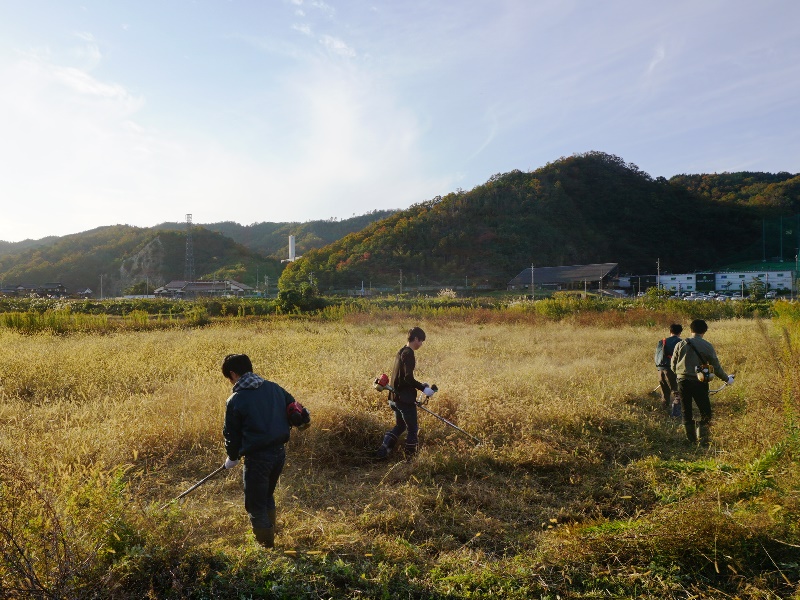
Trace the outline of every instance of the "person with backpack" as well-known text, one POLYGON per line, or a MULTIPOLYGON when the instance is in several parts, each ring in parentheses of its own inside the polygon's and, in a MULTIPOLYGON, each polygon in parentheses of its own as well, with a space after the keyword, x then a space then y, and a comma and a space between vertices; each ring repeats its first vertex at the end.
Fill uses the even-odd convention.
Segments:
POLYGON ((435 390, 426 383, 421 383, 414 378, 415 360, 415 351, 420 349, 426 338, 425 332, 419 327, 414 327, 408 331, 407 344, 397 352, 390 380, 391 390, 389 396, 389 404, 395 415, 395 427, 385 434, 381 445, 376 452, 376 458, 382 460, 387 458, 397 443, 400 435, 407 430, 405 445, 405 455, 407 459, 412 458, 416 451, 418 440, 418 416, 416 400, 417 389, 429 397, 433 395, 435 390))
POLYGON ((223 433, 227 455, 224 464, 226 469, 234 468, 244 457, 243 480, 245 505, 256 541, 265 548, 273 548, 276 523, 276 507, 274 493, 286 459, 284 444, 289 440, 291 425, 306 425, 311 421, 308 412, 282 387, 253 373, 252 362, 246 354, 230 354, 225 357, 222 364, 222 373, 233 385, 233 393, 227 400, 223 433))
POLYGON ((728 385, 734 384, 734 376, 726 374, 719 361, 713 346, 703 338, 709 327, 704 320, 698 319, 691 322, 690 327, 693 336, 680 341, 675 347, 671 361, 671 368, 675 373, 682 406, 684 427, 688 441, 694 443, 699 442, 701 446, 708 447, 710 443, 710 428, 712 413, 709 395, 709 380, 715 376, 728 385), (693 418, 693 401, 697 406, 701 417, 696 430, 693 418))
POLYGON ((668 412, 672 412, 672 393, 675 393, 677 399, 679 402, 676 376, 671 366, 671 361, 675 346, 681 341, 682 325, 678 324, 671 324, 669 327, 670 336, 659 340, 656 347, 654 359, 656 367, 659 373, 659 384, 663 398, 663 406, 668 412))

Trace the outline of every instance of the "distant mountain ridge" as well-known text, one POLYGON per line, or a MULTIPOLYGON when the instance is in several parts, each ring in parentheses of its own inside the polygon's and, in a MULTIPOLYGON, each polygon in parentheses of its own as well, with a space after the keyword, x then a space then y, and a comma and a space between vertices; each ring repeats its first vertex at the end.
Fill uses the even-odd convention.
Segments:
MULTIPOLYGON (((472 190, 455 192, 396 211, 376 211, 350 219, 288 223, 217 223, 193 226, 195 272, 198 278, 233 278, 254 287, 274 286, 280 275, 282 286, 299 286, 313 280, 322 291, 371 285, 390 286, 422 284, 440 286, 483 284, 499 288, 532 263, 543 266, 619 262, 621 273, 655 273, 657 259, 663 274, 712 269, 720 265, 778 255, 763 239, 764 219, 796 218, 796 242, 786 237, 786 249, 800 245, 800 174, 732 173, 651 178, 632 163, 602 152, 590 152, 559 159, 531 172, 514 171, 496 175, 472 190), (296 236, 296 252, 303 257, 288 266, 279 261, 288 256, 288 235, 296 236)), ((7 283, 38 283, 59 281, 72 290, 98 287, 101 274, 113 294, 146 280, 149 286, 184 277, 186 227, 184 223, 164 223, 150 229, 116 225, 62 237, 0 243, 0 279, 7 283)))
MULTIPOLYGON (((0 242, 0 278, 5 284, 61 282, 72 292, 88 288, 99 289, 102 274, 106 294, 118 294, 140 281, 151 289, 172 279, 182 279, 185 271, 186 223, 164 223, 151 228, 143 228, 124 225, 109 226, 60 237, 56 236, 19 242, 0 242)), ((283 267, 279 259, 288 257, 288 235, 296 235, 296 253, 327 244, 395 211, 383 210, 343 220, 312 221, 304 223, 256 223, 246 226, 230 222, 205 225, 195 224, 192 228, 195 277, 236 279, 253 287, 263 287, 271 281, 273 292, 283 267)))
MULTIPOLYGON (((348 234, 362 229, 371 223, 381 220, 397 212, 396 210, 375 210, 362 215, 340 220, 336 219, 281 223, 265 222, 242 225, 231 221, 205 224, 202 225, 205 229, 223 234, 240 244, 252 250, 274 258, 284 259, 288 257, 288 237, 294 234, 297 254, 332 243, 348 234)), ((175 223, 164 223, 154 227, 158 229, 185 229, 185 224, 175 223)))
POLYGON ((590 152, 560 159, 532 172, 514 171, 494 176, 483 185, 423 202, 320 249, 307 252, 302 259, 287 267, 280 280, 284 286, 302 285, 312 275, 322 289, 358 288, 362 282, 398 288, 401 276, 404 284, 448 285, 479 284, 501 287, 528 265, 550 266, 618 262, 622 273, 655 273, 657 259, 663 272, 689 272, 761 256, 762 218, 784 211, 800 211, 800 178, 796 175, 747 174, 740 177, 742 187, 736 187, 737 174, 709 175, 654 179, 633 164, 601 152, 590 152))

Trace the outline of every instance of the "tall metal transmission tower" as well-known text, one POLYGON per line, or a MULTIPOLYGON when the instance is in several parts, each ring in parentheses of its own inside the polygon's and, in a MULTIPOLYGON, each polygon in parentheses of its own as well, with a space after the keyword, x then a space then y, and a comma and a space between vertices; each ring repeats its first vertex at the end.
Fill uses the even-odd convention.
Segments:
POLYGON ((186 251, 185 262, 184 281, 194 281, 195 276, 194 271, 193 242, 192 244, 192 214, 186 214, 186 251))

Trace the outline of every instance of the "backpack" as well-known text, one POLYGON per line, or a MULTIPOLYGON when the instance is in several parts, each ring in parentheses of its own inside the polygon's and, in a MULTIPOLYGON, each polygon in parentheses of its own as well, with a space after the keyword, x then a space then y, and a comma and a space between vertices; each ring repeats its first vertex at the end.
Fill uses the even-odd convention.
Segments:
POLYGON ((670 369, 671 354, 666 354, 666 338, 663 339, 658 341, 655 352, 654 359, 657 368, 662 369, 670 369))

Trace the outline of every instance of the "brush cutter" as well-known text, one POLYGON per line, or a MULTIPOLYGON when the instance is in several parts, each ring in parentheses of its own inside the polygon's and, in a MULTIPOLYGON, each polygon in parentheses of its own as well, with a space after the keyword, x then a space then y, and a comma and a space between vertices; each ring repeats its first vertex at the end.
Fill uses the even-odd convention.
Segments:
POLYGON ((164 505, 159 510, 163 510, 175 502, 181 499, 200 486, 204 483, 212 478, 218 474, 222 471, 225 470, 225 466, 223 465, 193 485, 181 494, 164 505))
MULTIPOLYGON (((425 407, 429 397, 420 394, 420 398, 416 402, 417 406, 424 411, 438 419, 444 423, 465 435, 474 441, 478 445, 482 444, 481 440, 465 431, 446 419, 425 407)), ((437 388, 435 385, 430 387, 436 392, 437 388)))
POLYGON ((713 390, 709 390, 709 394, 715 394, 719 392, 723 389, 727 387, 729 385, 726 380, 726 382, 724 382, 722 386, 717 389, 713 390))
MULTIPOLYGON (((726 382, 724 382, 722 386, 718 388, 713 390, 709 389, 709 394, 715 394, 719 392, 723 389, 728 386, 727 380, 726 382)), ((651 393, 655 393, 660 390, 660 386, 658 386, 652 390, 651 393)))
MULTIPOLYGON (((429 399, 426 395, 421 394, 415 404, 424 411, 438 419, 444 423, 465 435, 474 441, 478 446, 482 443, 480 439, 470 434, 446 419, 425 407, 429 399)), ((373 387, 379 391, 387 390, 394 393, 393 387, 388 382, 388 375, 382 374, 380 378, 376 378, 373 383, 373 387)), ((430 387, 434 392, 439 390, 435 384, 430 387)))

